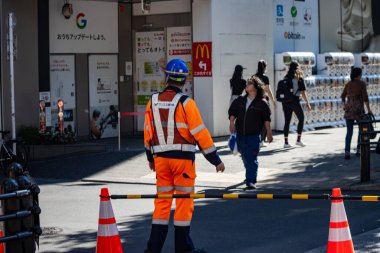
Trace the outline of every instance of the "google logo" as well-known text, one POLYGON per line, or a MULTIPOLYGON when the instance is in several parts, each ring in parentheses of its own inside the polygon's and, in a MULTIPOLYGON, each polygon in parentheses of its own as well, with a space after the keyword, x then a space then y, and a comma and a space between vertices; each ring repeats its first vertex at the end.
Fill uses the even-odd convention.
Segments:
POLYGON ((76 22, 77 26, 79 29, 83 29, 85 28, 87 24, 87 20, 85 18, 84 20, 85 14, 83 13, 79 13, 76 18, 76 22))

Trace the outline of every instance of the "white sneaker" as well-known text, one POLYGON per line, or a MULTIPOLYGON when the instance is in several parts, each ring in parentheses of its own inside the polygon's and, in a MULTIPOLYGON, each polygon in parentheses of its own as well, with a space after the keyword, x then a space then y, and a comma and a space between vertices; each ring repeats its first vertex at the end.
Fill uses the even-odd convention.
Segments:
POLYGON ((265 147, 267 147, 267 145, 262 141, 261 140, 260 147, 260 148, 265 147))
POLYGON ((307 145, 301 141, 297 141, 296 144, 297 145, 303 147, 305 147, 307 145))
POLYGON ((288 143, 285 143, 284 146, 284 148, 289 148, 293 146, 288 143))

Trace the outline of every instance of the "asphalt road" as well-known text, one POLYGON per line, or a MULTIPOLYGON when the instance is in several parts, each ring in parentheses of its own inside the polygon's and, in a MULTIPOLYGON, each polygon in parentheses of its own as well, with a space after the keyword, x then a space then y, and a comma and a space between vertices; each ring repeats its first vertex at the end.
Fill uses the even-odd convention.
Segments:
MULTIPOLYGON (((319 200, 213 200, 197 200, 191 231, 192 237, 197 247, 204 248, 208 253, 288 252, 305 252, 327 244, 330 209, 330 201, 319 200)), ((69 182, 38 178, 41 189, 40 201, 42 210, 41 221, 44 233, 40 241, 40 252, 48 253, 65 252, 74 252, 93 253, 95 249, 99 206, 99 195, 101 187, 108 187, 111 194, 135 194, 154 193, 155 189, 153 185, 129 184, 111 184, 107 185, 81 182, 77 181, 69 182)), ((142 253, 149 235, 151 214, 153 210, 153 200, 143 200, 113 200, 112 204, 122 241, 124 252, 142 253)), ((355 236, 380 227, 380 206, 378 202, 361 202, 345 201, 346 211, 350 225, 352 235, 355 236)), ((170 229, 163 253, 173 253, 173 231, 170 229)), ((219 191, 197 188, 198 191, 213 193, 219 191)), ((365 195, 377 195, 377 192, 365 192, 365 195)), ((350 194, 361 195, 361 192, 354 192, 350 194)), ((312 192, 317 194, 321 192, 312 192)))

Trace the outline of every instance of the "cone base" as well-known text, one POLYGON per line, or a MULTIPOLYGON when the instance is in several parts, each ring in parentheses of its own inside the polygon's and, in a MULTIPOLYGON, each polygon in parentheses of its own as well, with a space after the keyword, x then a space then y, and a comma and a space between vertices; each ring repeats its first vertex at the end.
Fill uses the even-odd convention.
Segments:
POLYGON ((354 248, 352 240, 347 240, 349 241, 333 242, 328 241, 327 252, 328 253, 354 253, 354 248))
POLYGON ((96 253, 123 253, 119 234, 114 236, 98 236, 97 238, 96 253))

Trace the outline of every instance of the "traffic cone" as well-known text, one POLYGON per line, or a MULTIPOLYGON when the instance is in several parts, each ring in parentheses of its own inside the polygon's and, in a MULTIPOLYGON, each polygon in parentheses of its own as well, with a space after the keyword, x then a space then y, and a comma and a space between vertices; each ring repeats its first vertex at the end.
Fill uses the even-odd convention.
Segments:
MULTIPOLYGON (((353 243, 345 210, 344 206, 343 199, 338 199, 340 200, 333 199, 332 204, 330 217, 329 234, 327 250, 327 253, 354 253, 354 248, 353 243)), ((334 188, 332 191, 332 197, 342 197, 340 188, 334 188)))
POLYGON ((108 188, 102 188, 101 191, 100 207, 99 212, 99 221, 97 237, 96 253, 123 253, 119 234, 117 228, 116 222, 113 211, 110 199, 109 194, 108 188))

